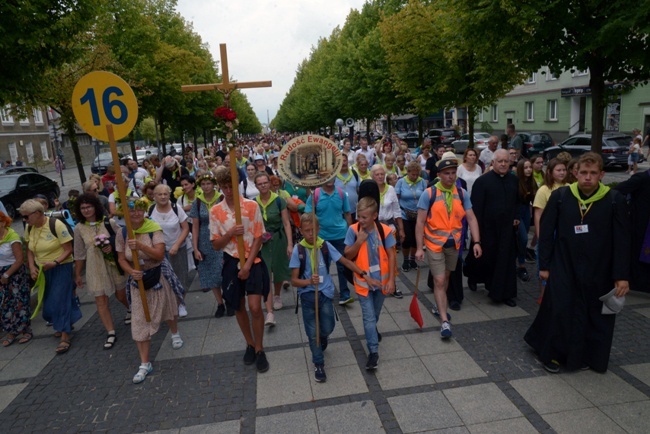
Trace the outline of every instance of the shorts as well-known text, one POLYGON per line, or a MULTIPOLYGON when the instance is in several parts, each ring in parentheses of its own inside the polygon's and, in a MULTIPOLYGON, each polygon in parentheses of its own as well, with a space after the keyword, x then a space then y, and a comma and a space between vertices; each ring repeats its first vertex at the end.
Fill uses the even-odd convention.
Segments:
POLYGON ((631 153, 629 157, 630 157, 629 160, 630 160, 629 163, 631 162, 631 164, 638 163, 639 159, 639 154, 637 153, 631 153))
POLYGON ((448 248, 443 248, 441 252, 435 252, 429 249, 426 250, 426 255, 430 268, 431 274, 434 276, 442 275, 447 271, 453 272, 456 268, 458 257, 458 250, 454 247, 450 247, 448 248))
POLYGON ((223 297, 229 307, 237 311, 240 307, 242 299, 247 295, 262 295, 265 302, 268 296, 270 287, 270 281, 267 268, 263 260, 253 265, 250 271, 248 279, 242 281, 238 277, 238 266, 239 260, 224 252, 224 261, 222 274, 223 278, 222 285, 223 297))

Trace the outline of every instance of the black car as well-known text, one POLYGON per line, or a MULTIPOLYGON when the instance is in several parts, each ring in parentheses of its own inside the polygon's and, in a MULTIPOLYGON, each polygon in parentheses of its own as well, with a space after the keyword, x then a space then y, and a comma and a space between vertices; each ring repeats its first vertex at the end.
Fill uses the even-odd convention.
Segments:
MULTIPOLYGON (((604 134, 602 140, 603 142, 601 154, 605 167, 612 167, 614 166, 627 167, 628 156, 627 152, 632 141, 632 137, 628 135, 617 133, 604 134)), ((568 138, 557 146, 547 148, 543 153, 544 160, 547 162, 556 157, 561 152, 565 151, 571 154, 572 157, 578 157, 587 152, 591 151, 591 134, 579 134, 568 138)))
POLYGON ((28 166, 14 166, 10 167, 0 168, 0 175, 12 174, 19 173, 38 173, 38 170, 36 168, 28 166))
POLYGON ((47 198, 51 207, 55 205, 54 201, 59 197, 60 189, 56 181, 38 173, 24 173, 20 174, 11 174, 0 176, 0 200, 3 204, 9 217, 13 218, 16 216, 17 210, 25 200, 32 198, 37 194, 44 194, 47 198))
POLYGON ((551 136, 547 133, 541 132, 522 132, 517 134, 522 140, 526 149, 527 155, 531 156, 543 153, 544 150, 550 147, 554 146, 555 143, 551 136))
MULTIPOLYGON (((112 152, 102 152, 96 157, 91 165, 91 173, 103 175, 106 173, 108 166, 113 165, 112 152)), ((125 155, 118 152, 118 155, 121 161, 124 159, 125 155)))
POLYGON ((446 129, 430 129, 427 134, 427 137, 431 139, 432 144, 438 144, 449 145, 456 140, 460 139, 460 134, 456 130, 452 128, 446 129))

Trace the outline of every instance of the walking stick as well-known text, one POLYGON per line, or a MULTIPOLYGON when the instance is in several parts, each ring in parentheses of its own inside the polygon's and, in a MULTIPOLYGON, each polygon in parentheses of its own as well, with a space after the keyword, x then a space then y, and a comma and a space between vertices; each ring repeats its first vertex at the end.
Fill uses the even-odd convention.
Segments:
MULTIPOLYGON (((319 307, 319 287, 318 282, 314 284, 315 292, 315 321, 316 343, 317 347, 320 347, 319 307)), ((314 237, 312 251, 312 276, 318 272, 320 259, 320 253, 317 244, 318 237, 317 233, 314 233, 314 237)), ((312 213, 312 228, 315 229, 316 227, 316 212, 315 208, 312 213)))

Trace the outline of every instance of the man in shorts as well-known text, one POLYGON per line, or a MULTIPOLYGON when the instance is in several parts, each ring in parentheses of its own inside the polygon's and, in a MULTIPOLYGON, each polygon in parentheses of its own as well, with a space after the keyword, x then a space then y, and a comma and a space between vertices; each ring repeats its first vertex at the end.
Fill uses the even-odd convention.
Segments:
POLYGON ((224 261, 222 274, 223 296, 228 306, 232 306, 236 313, 237 321, 247 344, 244 359, 246 365, 256 364, 258 372, 268 372, 269 365, 263 349, 264 318, 262 310, 262 298, 266 301, 270 285, 267 269, 259 254, 262 243, 262 236, 265 231, 262 215, 256 202, 242 197, 234 198, 230 170, 222 166, 217 169, 215 177, 224 195, 224 200, 213 206, 210 211, 210 228, 212 245, 215 250, 223 250, 224 261), (237 245, 237 235, 244 236, 245 263, 241 267, 237 245), (237 225, 235 218, 234 200, 239 200, 241 209, 241 224, 237 225), (246 308, 246 297, 252 319, 252 325, 246 308))
POLYGON ((437 175, 440 179, 434 186, 427 188, 420 197, 418 204, 418 216, 416 226, 416 260, 423 261, 424 257, 423 243, 427 248, 427 258, 434 281, 434 296, 442 323, 441 328, 441 339, 447 339, 452 336, 451 327, 447 312, 448 304, 446 292, 449 281, 450 273, 455 270, 458 258, 458 252, 462 239, 462 219, 466 217, 472 234, 474 255, 479 258, 482 254, 478 224, 474 214, 469 196, 465 190, 459 191, 455 184, 458 161, 455 155, 451 152, 445 153, 437 165, 437 175))

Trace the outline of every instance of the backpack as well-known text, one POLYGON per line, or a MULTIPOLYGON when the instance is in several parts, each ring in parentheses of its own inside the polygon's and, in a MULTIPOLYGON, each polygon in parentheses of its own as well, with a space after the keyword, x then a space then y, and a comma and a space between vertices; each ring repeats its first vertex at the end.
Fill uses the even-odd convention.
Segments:
MULTIPOLYGON (((71 236, 74 236, 74 223, 68 210, 61 211, 47 212, 44 214, 49 217, 49 228, 52 235, 58 238, 56 231, 56 221, 59 220, 65 225, 68 232, 71 236)), ((31 226, 29 226, 24 238, 28 238, 31 230, 31 226)))
MULTIPOLYGON (((431 216, 431 209, 435 201, 437 188, 433 185, 429 188, 431 189, 429 199, 429 204, 427 214, 427 218, 431 216)), ((464 201, 464 195, 462 187, 458 184, 456 184, 457 189, 461 203, 465 202, 464 201)))
MULTIPOLYGON (((320 194, 321 190, 321 187, 319 187, 315 189, 313 196, 313 206, 312 208, 313 212, 316 212, 316 209, 320 194)), ((335 187, 342 201, 344 201, 345 194, 340 187, 337 186, 335 187)))
MULTIPOLYGON (((174 213, 178 216, 178 211, 177 204, 174 202, 169 201, 171 202, 172 209, 174 213)), ((150 217, 155 207, 156 204, 155 203, 149 207, 147 215, 148 214, 150 217)))

